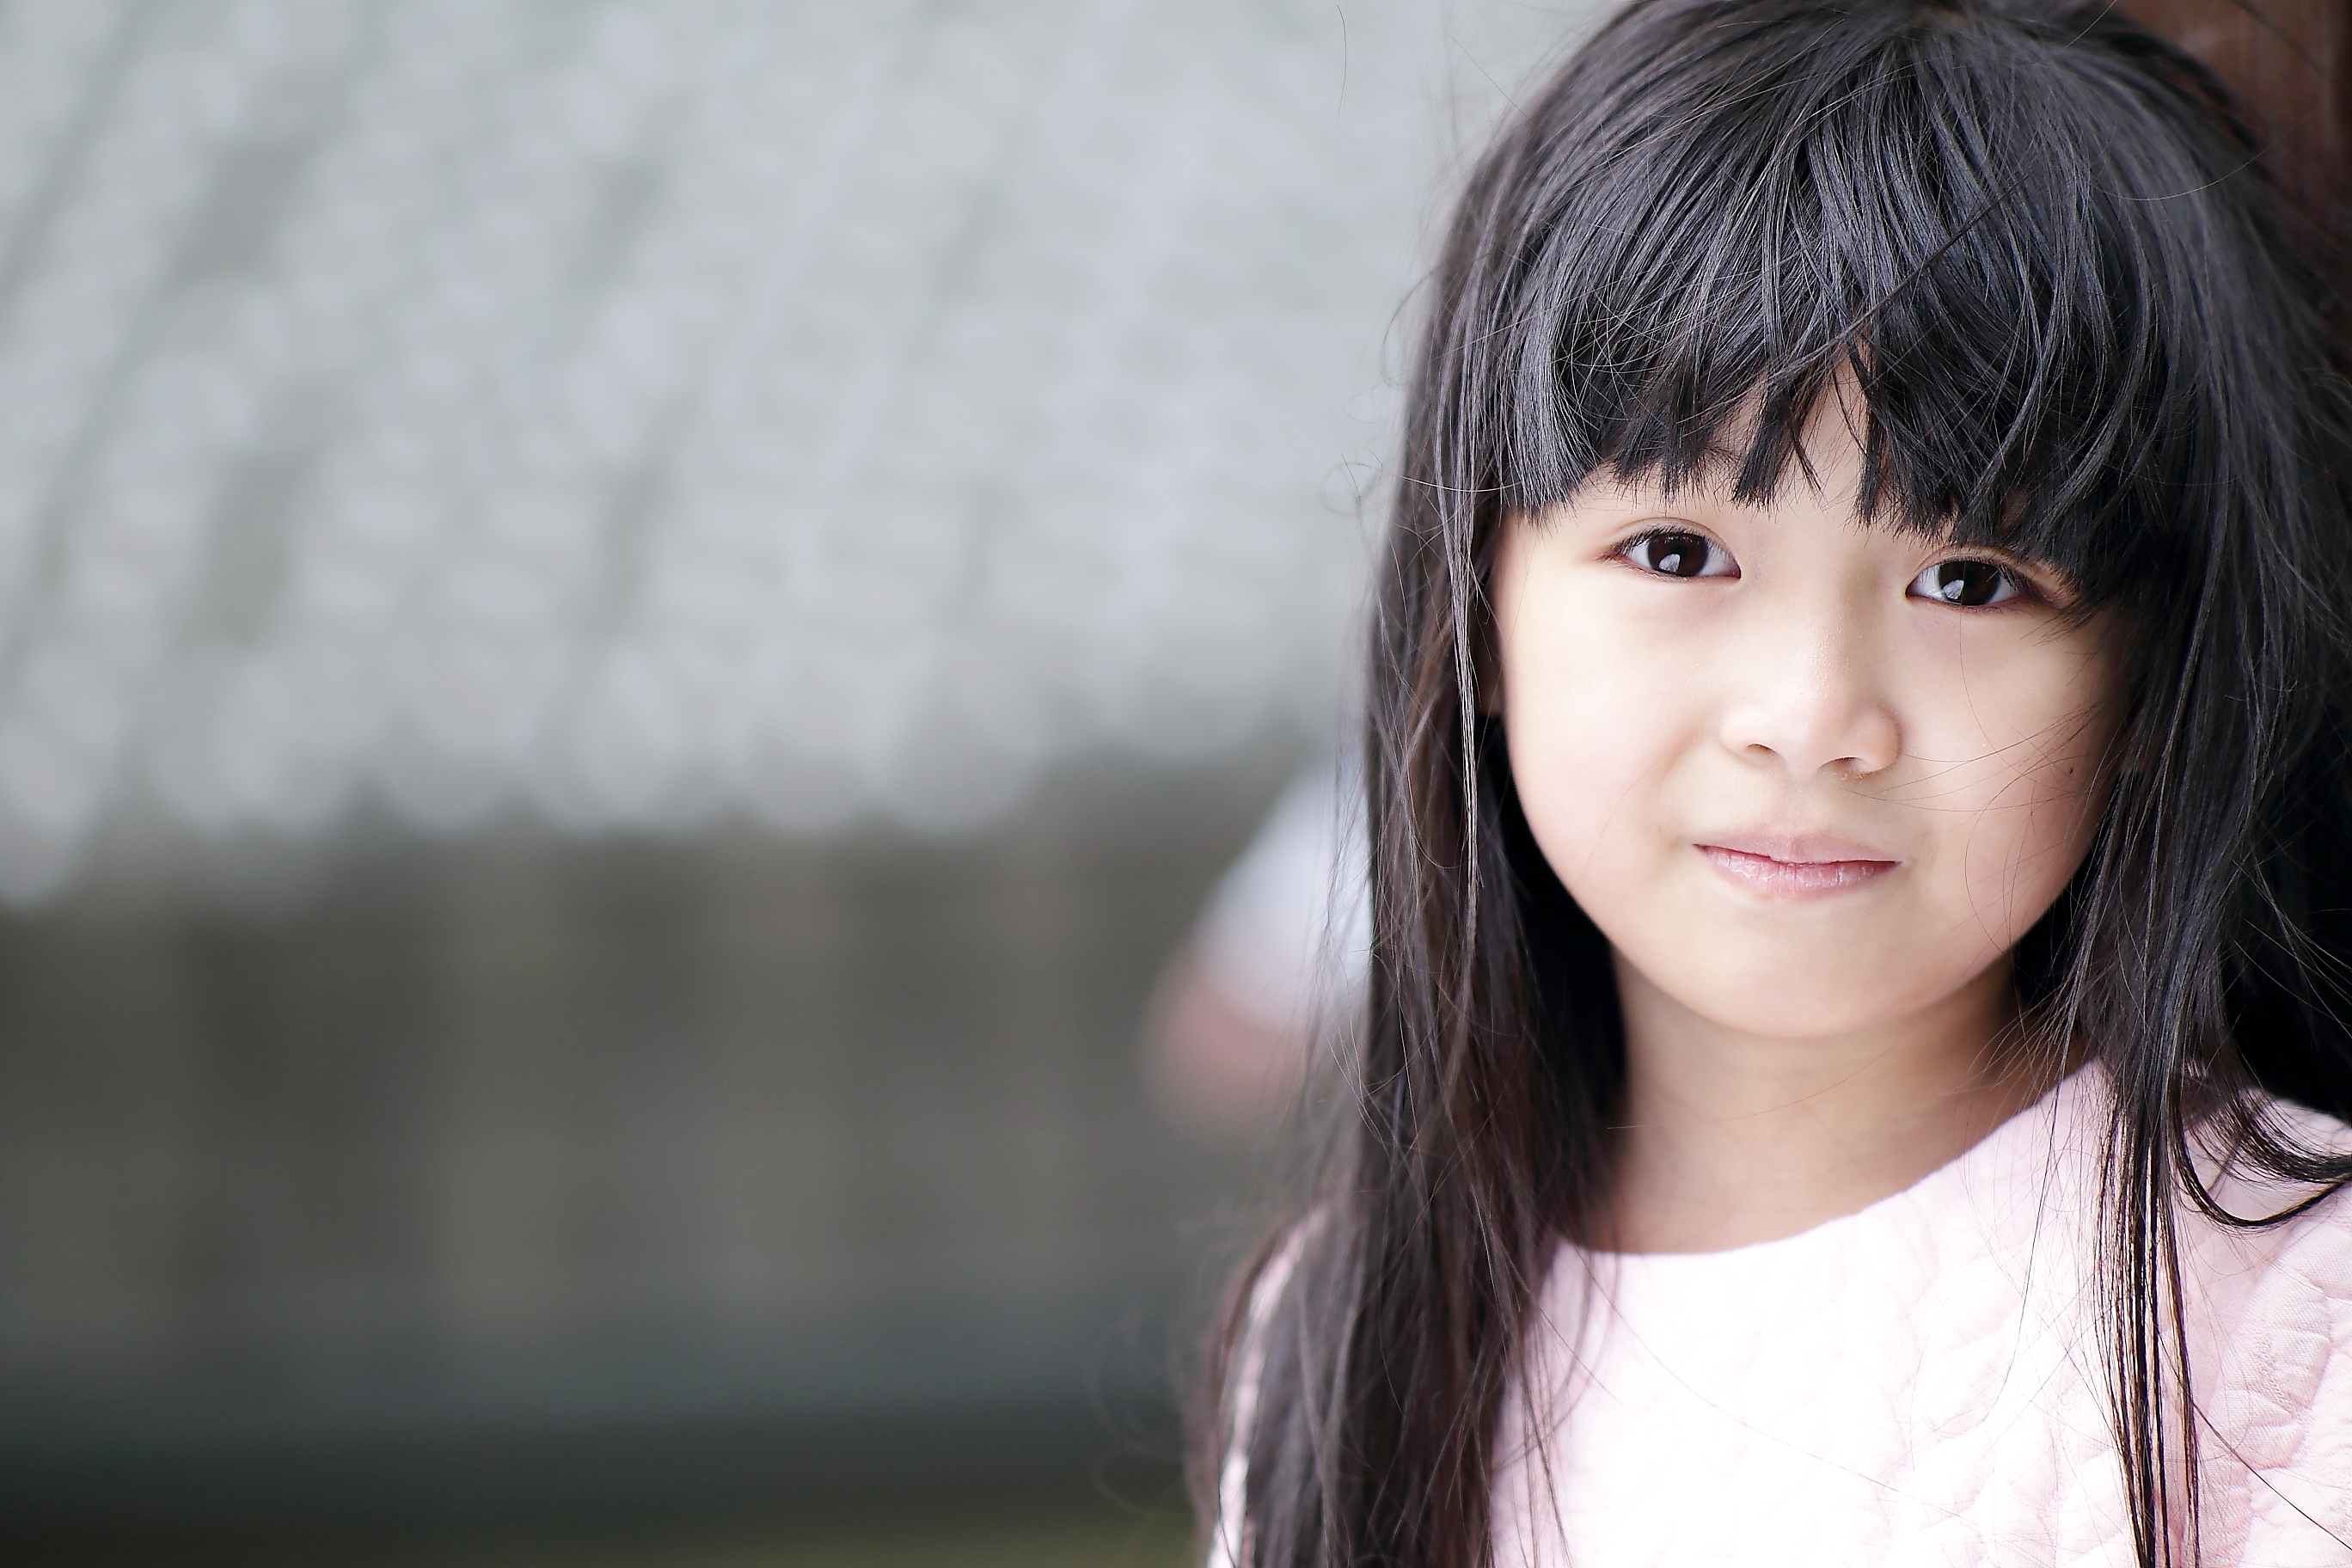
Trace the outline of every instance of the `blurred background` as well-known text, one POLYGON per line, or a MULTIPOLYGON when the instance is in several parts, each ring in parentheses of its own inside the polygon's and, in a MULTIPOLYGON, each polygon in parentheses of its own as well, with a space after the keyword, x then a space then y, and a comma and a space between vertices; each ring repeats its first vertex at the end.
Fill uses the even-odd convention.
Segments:
POLYGON ((0 1553, 12 1563, 1177 1563, 1188 1550, 1171 1395, 1276 1136, 1145 1049, 1202 906, 1287 782, 1333 745, 1434 200, 1528 75, 1591 22, 1588 0, 17 0, 0 7, 0 1553))

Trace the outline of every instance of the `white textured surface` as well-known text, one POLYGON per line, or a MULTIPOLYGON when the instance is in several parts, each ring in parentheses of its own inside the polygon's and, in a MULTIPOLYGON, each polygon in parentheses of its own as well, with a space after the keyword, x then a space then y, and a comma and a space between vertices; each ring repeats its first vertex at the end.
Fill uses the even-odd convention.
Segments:
MULTIPOLYGON (((1498 1568, 1803 1563, 1810 1568, 2130 1563, 2131 1540, 2101 1381, 2101 1349, 2084 1264, 2104 1129, 2103 1079, 2088 1070, 1908 1192, 1794 1237, 1719 1254, 1598 1258, 1591 1280, 1597 1302, 1578 1352, 1557 1337, 1544 1345, 1537 1384, 1550 1403, 1533 1425, 1516 1408, 1505 1423, 1517 1454, 1497 1480, 1498 1568), (1526 1439, 1538 1426, 1553 1434, 1540 1455, 1526 1439)), ((2205 1563, 2212 1568, 2352 1563, 2352 1209, 2340 1197, 2278 1230, 2235 1233, 2188 1220, 2192 1362, 2209 1428, 2204 1437, 2205 1563)), ((1576 1322, 1584 1255, 1566 1253, 1549 1289, 1555 1321, 1576 1322)))
MULTIPOLYGON (((1716 1254, 1594 1257, 1565 1248, 1544 1293, 1551 1324, 1531 1350, 1530 1397, 1511 1399, 1502 1418, 1495 1496, 1496 1568, 2126 1568, 2134 1561, 2120 1467, 2110 1433, 2088 1263, 2106 1116, 2104 1075, 2087 1068, 1961 1157, 1899 1194, 1793 1237, 1716 1254)), ((2352 1563, 2352 1194, 2340 1193, 2284 1226, 2253 1232, 2183 1220, 2187 1306, 2202 1444, 2203 1568, 2312 1568, 2352 1563)), ((1224 1467, 1211 1568, 1228 1568, 1246 1479, 1236 1449, 1224 1467)), ((2226 1180, 2215 1192, 2239 1215, 2283 1212, 2285 1195, 2226 1180)), ((1252 1324, 1275 1312, 1288 1260, 1278 1258, 1253 1294, 1252 1324)), ((2343 1148, 2352 1131, 2295 1110, 2304 1136, 2343 1148)), ((1234 1410, 1244 1431, 1255 1405, 1255 1361, 1245 1353, 1234 1410)))
POLYGON ((197 834, 327 832, 362 798, 446 831, 519 809, 580 831, 684 826, 730 814, 799 834, 877 817, 948 830, 992 820, 1055 760, 1105 748, 1199 760, 1250 732, 1328 722, 1364 549, 1355 504, 1388 446, 1383 338, 1410 288, 1427 192, 1534 58, 1592 11, 1466 0, 982 0, 783 5, 762 0, 29 1, 0 11, 0 896, 37 898, 69 875, 88 837, 132 801, 197 834))

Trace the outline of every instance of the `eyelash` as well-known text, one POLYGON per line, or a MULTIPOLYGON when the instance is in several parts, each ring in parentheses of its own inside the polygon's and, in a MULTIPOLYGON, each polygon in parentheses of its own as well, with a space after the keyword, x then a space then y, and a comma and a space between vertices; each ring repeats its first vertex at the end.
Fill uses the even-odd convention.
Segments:
MULTIPOLYGON (((1612 553, 1648 574, 1677 580, 1696 580, 1702 577, 1738 577, 1737 563, 1722 546, 1696 531, 1685 528, 1656 528, 1623 541, 1612 553), (1694 540, 1704 551, 1698 569, 1690 573, 1665 572, 1646 564, 1637 557, 1644 546, 1664 539, 1694 540), (1706 571, 1718 554, 1733 568, 1727 573, 1706 571)), ((1968 604, 1961 595, 1973 591, 1973 584, 1958 578, 1912 596, 1969 609, 1990 609, 2026 597, 2038 597, 2032 586, 2021 573, 1999 562, 1971 557, 1955 557, 1931 563, 1912 579, 1906 591, 1920 588, 1933 574, 1952 567, 1985 569, 1994 574, 1990 592, 2000 595, 1968 604)))

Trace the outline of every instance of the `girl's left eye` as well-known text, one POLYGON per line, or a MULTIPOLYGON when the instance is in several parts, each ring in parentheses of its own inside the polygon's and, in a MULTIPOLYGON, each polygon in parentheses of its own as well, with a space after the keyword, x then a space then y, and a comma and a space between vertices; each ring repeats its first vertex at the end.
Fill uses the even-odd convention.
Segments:
POLYGON ((1635 538, 1621 548, 1621 553, 1639 567, 1660 575, 1680 578, 1731 575, 1737 571, 1729 553, 1704 535, 1682 530, 1660 530, 1635 538))
POLYGON ((1937 563, 1921 572, 1910 584, 1908 592, 1913 595, 1964 607, 1979 607, 2004 603, 2018 596, 2021 588, 2011 572, 1994 563, 1978 560, 1954 560, 1937 563))

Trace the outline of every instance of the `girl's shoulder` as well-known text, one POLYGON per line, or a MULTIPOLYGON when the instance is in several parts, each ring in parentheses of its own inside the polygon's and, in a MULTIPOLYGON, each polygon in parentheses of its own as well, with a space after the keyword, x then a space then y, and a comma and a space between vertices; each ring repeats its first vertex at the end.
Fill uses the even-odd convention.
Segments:
MULTIPOLYGON (((2229 1213, 2252 1225, 2231 1225, 2193 1215, 2183 1229, 2183 1303, 2191 1337, 2191 1373, 2207 1434, 2200 1461, 2209 1545, 2214 1561, 2245 1563, 2304 1561, 2315 1541, 2352 1546, 2352 1188, 2313 1189, 2252 1176, 2225 1165, 2209 1181, 2213 1195, 2229 1213)), ((2311 1148, 2352 1151, 2352 1127, 2303 1108, 2273 1100, 2264 1108, 2278 1129, 2311 1148)))
MULTIPOLYGON (((2200 1173, 2213 1201, 2237 1222, 2229 1224, 2190 1209, 2182 1225, 2184 1281, 2192 1299, 2202 1304, 2226 1345, 2250 1334, 2293 1326, 2314 1342, 2330 1339, 2352 1357, 2352 1186, 2297 1184, 2248 1170, 2243 1161, 2216 1156, 2200 1173)), ((2352 1127, 2313 1110, 2267 1098, 2258 1107, 2265 1121, 2289 1143, 2317 1152, 2352 1152, 2352 1127)), ((2352 1364, 2343 1373, 2352 1398, 2352 1364)))
MULTIPOLYGON (((2238 1240, 2248 1256, 2281 1260, 2292 1255, 2323 1266, 2340 1247, 2352 1247, 2352 1187, 2294 1183, 2254 1170, 2248 1160, 2209 1147, 2202 1151, 2198 1172, 2216 1205, 2241 1222, 2235 1226, 2210 1220, 2197 1230, 2238 1240)), ((2263 1094, 2254 1100, 2254 1116, 2286 1147, 2322 1154, 2352 1155, 2352 1127, 2325 1113, 2263 1094)))
POLYGON ((1226 1365, 1228 1376, 1220 1391, 1219 1463, 1213 1519, 1210 1521, 1206 1568, 1230 1568, 1246 1559, 1247 1452, 1255 1424, 1266 1360, 1267 1340, 1299 1265, 1301 1254, 1325 1223, 1325 1211, 1319 1206, 1285 1225, 1244 1274, 1246 1289, 1226 1365))

